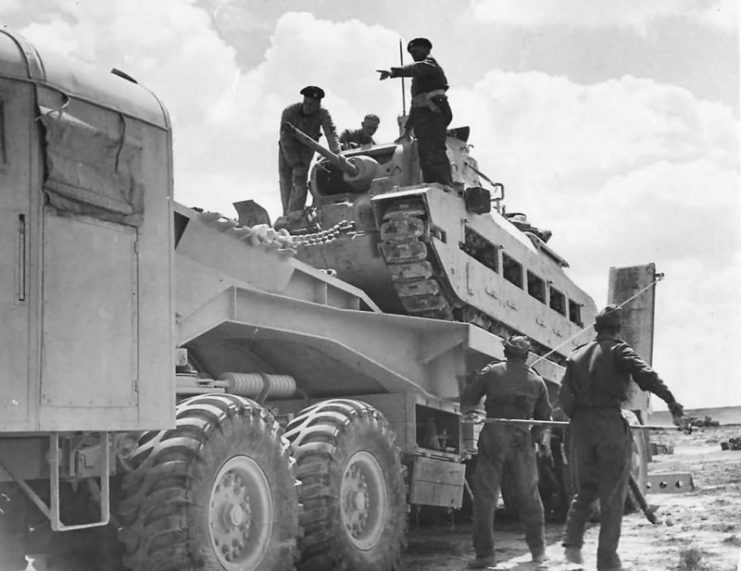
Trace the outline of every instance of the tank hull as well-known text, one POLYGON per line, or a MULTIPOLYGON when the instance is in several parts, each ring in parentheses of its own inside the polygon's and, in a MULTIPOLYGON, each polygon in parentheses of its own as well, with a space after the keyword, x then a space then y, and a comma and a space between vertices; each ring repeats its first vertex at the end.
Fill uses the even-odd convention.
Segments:
POLYGON ((324 204, 319 210, 324 224, 337 222, 342 218, 356 220, 357 234, 339 236, 328 242, 301 248, 299 258, 316 267, 334 270, 338 277, 362 289, 386 312, 471 322, 503 337, 517 333, 529 336, 542 356, 555 349, 551 357, 561 363, 571 349, 587 340, 590 332, 583 325, 590 325, 596 310, 593 300, 568 277, 563 268, 568 264, 535 235, 523 232, 497 212, 478 214, 467 211, 465 203, 457 192, 436 183, 376 194, 370 198, 362 197, 359 207, 352 207, 352 200, 345 200, 341 206, 324 204), (373 221, 369 222, 366 199, 372 208, 373 221))

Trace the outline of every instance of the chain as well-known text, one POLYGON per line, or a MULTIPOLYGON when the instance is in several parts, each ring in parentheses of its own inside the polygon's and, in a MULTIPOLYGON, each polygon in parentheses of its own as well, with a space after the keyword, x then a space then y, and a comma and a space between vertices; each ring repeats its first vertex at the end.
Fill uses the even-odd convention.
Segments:
POLYGON ((348 220, 342 220, 331 227, 325 230, 309 234, 297 235, 292 235, 292 242, 295 247, 304 247, 320 245, 333 241, 342 235, 347 235, 352 239, 364 235, 365 232, 356 231, 356 223, 348 220))

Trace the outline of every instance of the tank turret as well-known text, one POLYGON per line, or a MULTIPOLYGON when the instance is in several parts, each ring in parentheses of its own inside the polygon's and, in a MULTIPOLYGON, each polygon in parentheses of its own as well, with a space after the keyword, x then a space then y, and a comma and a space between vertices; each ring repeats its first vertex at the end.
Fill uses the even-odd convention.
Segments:
POLYGON ((334 153, 321 145, 290 123, 284 123, 283 128, 287 130, 302 143, 321 155, 328 163, 341 172, 342 176, 342 183, 355 192, 364 192, 368 190, 379 169, 379 164, 371 157, 364 155, 358 155, 346 157, 334 153))
MULTIPOLYGON (((382 145, 334 154, 299 131, 293 134, 321 155, 311 171, 312 221, 325 238, 304 241, 297 257, 319 268, 333 270, 340 278, 364 290, 386 312, 468 322, 504 337, 520 333, 531 337, 535 352, 561 364, 570 350, 585 339, 577 335, 596 313, 595 302, 564 273, 569 264, 546 243, 551 233, 532 225, 522 213, 507 214, 502 203, 504 189, 481 172, 475 159, 469 153, 469 127, 449 130, 446 143, 454 181, 453 186, 422 182, 415 141, 382 145), (330 228, 341 228, 343 232, 325 232, 330 228)), ((293 228, 294 235, 310 232, 305 228, 293 228)))

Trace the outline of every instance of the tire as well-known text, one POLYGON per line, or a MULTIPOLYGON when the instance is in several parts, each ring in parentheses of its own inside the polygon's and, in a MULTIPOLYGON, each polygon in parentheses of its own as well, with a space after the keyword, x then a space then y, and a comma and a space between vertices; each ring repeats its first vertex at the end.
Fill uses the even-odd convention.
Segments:
POLYGON ((390 571, 399 569, 406 524, 406 494, 403 469, 395 436, 384 417, 374 408, 358 401, 337 399, 323 402, 302 411, 287 427, 286 434, 292 446, 292 452, 297 463, 297 475, 300 481, 301 523, 304 533, 299 543, 301 554, 299 569, 303 571, 390 571))
POLYGON ((250 400, 232 395, 209 395, 190 398, 176 407, 176 429, 144 434, 132 458, 133 469, 123 480, 123 497, 119 511, 122 527, 119 536, 125 547, 124 564, 134 571, 286 571, 294 569, 298 523, 298 506, 294 475, 288 445, 277 422, 264 408, 250 400))

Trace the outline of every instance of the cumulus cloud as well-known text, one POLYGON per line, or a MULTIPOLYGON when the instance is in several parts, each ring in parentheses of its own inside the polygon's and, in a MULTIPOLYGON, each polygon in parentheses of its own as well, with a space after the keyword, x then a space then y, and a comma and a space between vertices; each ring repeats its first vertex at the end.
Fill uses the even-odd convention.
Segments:
MULTIPOLYGON (((718 404, 714 395, 694 389, 703 377, 721 390, 733 373, 721 358, 704 366, 707 349, 696 340, 741 326, 741 306, 733 290, 741 280, 741 249, 738 124, 729 107, 698 99, 685 89, 629 76, 588 85, 540 73, 507 73, 493 70, 469 89, 451 89, 458 119, 473 124, 471 140, 487 174, 505 183, 510 211, 525 211, 532 223, 554 230, 550 244, 571 262, 570 275, 601 304, 606 303, 608 268, 655 262, 666 278, 657 289, 655 365, 691 406, 718 404), (690 357, 677 348, 689 343, 697 352, 690 357)), ((731 341, 725 338, 717 355, 732 354, 731 341)))
MULTIPOLYGON (((508 186, 512 200, 539 204, 541 210, 569 218, 570 209, 562 198, 603 200, 609 196, 620 197, 626 194, 608 185, 613 178, 631 176, 654 165, 667 164, 669 168, 708 160, 717 172, 723 174, 737 170, 738 145, 737 134, 738 122, 726 106, 697 99, 684 89, 630 76, 590 85, 576 84, 563 77, 554 77, 535 72, 515 73, 492 71, 469 89, 451 89, 458 121, 475 125, 471 136, 478 154, 486 158, 485 164, 508 186)), ((698 188, 699 180, 671 182, 671 187, 698 188)), ((715 179, 702 180, 702 187, 716 187, 715 179)), ((657 188, 649 196, 663 192, 657 188)), ((725 178, 721 187, 729 187, 725 178)))
MULTIPOLYGON (((658 285, 656 319, 662 328, 655 339, 654 365, 673 390, 678 400, 689 407, 720 406, 738 403, 737 370, 730 357, 738 352, 737 336, 727 333, 738 331, 741 326, 741 305, 736 301, 738 285, 741 281, 741 256, 737 254, 729 259, 723 268, 710 271, 704 261, 688 258, 663 264, 661 270, 666 272, 666 279, 658 285)), ((656 408, 664 408, 662 403, 656 408)))
POLYGON ((630 28, 644 34, 647 27, 652 21, 671 18, 694 19, 706 25, 729 31, 734 30, 737 19, 737 8, 734 0, 654 0, 647 2, 640 0, 627 0, 609 3, 585 2, 581 0, 504 0, 493 2, 486 0, 474 0, 469 9, 472 17, 478 20, 521 27, 539 27, 561 25, 579 28, 595 28, 619 26, 630 28))
MULTIPOLYGON (((686 89, 628 75, 587 85, 538 72, 515 73, 492 70, 468 86, 454 84, 450 92, 456 125, 472 125, 470 142, 484 172, 506 184, 509 210, 525 210, 533 223, 555 230, 551 244, 572 263, 571 276, 601 304, 605 301, 608 267, 655 261, 668 278, 659 288, 657 318, 663 333, 656 341, 656 363, 670 379, 689 384, 702 372, 698 364, 684 370, 676 364, 677 347, 693 336, 690 322, 701 332, 738 331, 738 312, 732 329, 728 308, 739 308, 732 285, 738 283, 738 121, 726 106, 698 98, 686 89)), ((398 62, 398 32, 352 19, 336 22, 307 13, 286 13, 277 18, 261 62, 249 68, 240 67, 238 49, 224 42, 211 14, 189 0, 91 2, 82 9, 61 1, 49 1, 45 17, 25 27, 23 32, 42 49, 60 49, 105 69, 118 66, 155 91, 169 108, 174 126, 176 200, 233 215, 231 202, 251 198, 267 206, 274 218, 279 214, 277 175, 277 136, 282 107, 299 100, 298 90, 306 84, 320 84, 328 93, 324 102, 340 129, 357 125, 364 114, 373 111, 383 118, 377 140, 390 141, 397 135, 395 116, 401 110, 400 81, 379 82, 375 70, 398 62)), ((519 2, 505 2, 476 2, 474 10, 499 10, 478 15, 522 25, 560 23, 596 27, 606 20, 582 2, 519 2)), ((684 8, 710 15, 712 9, 729 10, 727 3, 658 0, 647 4, 632 0, 619 5, 602 4, 598 7, 616 22, 675 16, 684 8)), ((719 364, 713 374, 730 376, 730 367, 719 364)), ((708 355, 708 349, 698 346, 698 354, 708 355)))

